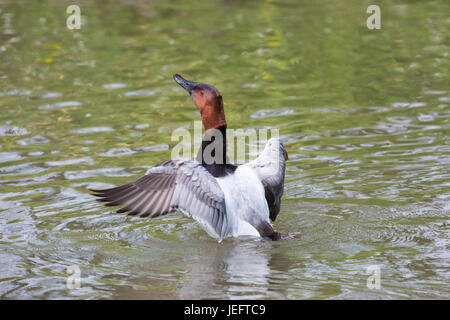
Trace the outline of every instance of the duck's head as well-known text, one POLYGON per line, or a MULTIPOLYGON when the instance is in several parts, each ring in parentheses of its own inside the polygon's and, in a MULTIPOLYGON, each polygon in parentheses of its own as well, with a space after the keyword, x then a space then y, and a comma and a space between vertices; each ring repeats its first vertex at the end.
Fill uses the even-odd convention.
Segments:
POLYGON ((173 75, 173 79, 190 94, 201 115, 203 125, 205 130, 216 129, 220 127, 227 126, 225 118, 222 96, 216 88, 207 84, 197 82, 189 81, 177 74, 173 75))

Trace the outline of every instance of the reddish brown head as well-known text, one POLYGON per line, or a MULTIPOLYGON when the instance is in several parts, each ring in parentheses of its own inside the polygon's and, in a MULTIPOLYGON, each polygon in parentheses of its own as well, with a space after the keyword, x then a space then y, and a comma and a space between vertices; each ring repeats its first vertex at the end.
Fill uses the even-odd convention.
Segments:
POLYGON ((176 73, 174 76, 174 80, 190 94, 201 115, 202 120, 205 130, 214 129, 227 125, 226 123, 222 97, 217 89, 210 85, 186 80, 176 73))

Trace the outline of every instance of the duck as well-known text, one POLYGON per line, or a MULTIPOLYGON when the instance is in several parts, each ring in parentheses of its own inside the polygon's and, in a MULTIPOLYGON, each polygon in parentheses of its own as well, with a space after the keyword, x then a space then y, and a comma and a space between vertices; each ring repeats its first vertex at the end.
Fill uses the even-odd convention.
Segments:
POLYGON ((196 221, 208 234, 219 242, 226 238, 252 236, 274 241, 290 239, 299 233, 280 233, 274 230, 272 225, 279 213, 284 187, 285 172, 288 155, 283 144, 277 136, 269 139, 260 155, 254 160, 238 166, 228 162, 226 151, 227 147, 226 134, 227 126, 222 95, 214 86, 203 83, 186 80, 176 73, 173 78, 191 97, 200 114, 205 133, 196 160, 167 160, 153 166, 141 178, 113 188, 100 190, 90 189, 93 195, 107 206, 122 206, 117 212, 144 217, 154 218, 173 213, 180 212, 196 221))

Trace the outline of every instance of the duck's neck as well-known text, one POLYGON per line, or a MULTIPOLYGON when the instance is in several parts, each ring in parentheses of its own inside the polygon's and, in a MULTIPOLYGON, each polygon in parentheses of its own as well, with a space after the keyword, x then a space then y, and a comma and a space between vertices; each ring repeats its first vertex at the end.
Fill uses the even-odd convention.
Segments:
POLYGON ((202 141, 201 147, 197 155, 197 161, 204 165, 219 165, 226 164, 226 151, 227 147, 226 138, 226 126, 221 126, 214 129, 207 129, 202 141))
POLYGON ((202 142, 201 147, 197 155, 197 161, 201 163, 213 176, 218 177, 223 176, 235 170, 236 166, 229 164, 227 160, 227 152, 226 129, 226 124, 217 128, 213 129, 206 130, 205 136, 203 138, 202 142))

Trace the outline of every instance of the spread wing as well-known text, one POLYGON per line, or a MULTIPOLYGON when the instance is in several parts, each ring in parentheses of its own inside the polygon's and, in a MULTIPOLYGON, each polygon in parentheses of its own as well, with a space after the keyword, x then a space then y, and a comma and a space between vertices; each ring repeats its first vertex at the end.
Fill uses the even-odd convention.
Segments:
POLYGON ((140 215, 140 217, 156 217, 174 212, 178 209, 188 216, 191 216, 200 223, 205 230, 212 236, 220 240, 231 235, 231 223, 226 213, 224 194, 214 177, 199 163, 194 161, 177 161, 167 160, 148 170, 144 176, 132 182, 114 188, 103 190, 92 190, 95 196, 99 197, 98 201, 105 202, 107 206, 122 206, 118 213, 126 212, 130 215, 140 215))
POLYGON ((274 222, 280 210, 281 198, 283 194, 285 173, 285 164, 288 157, 287 153, 285 150, 284 146, 278 138, 271 138, 267 143, 265 148, 258 158, 253 161, 246 164, 254 169, 263 184, 265 191, 265 197, 269 207, 270 215, 270 219, 274 222))

